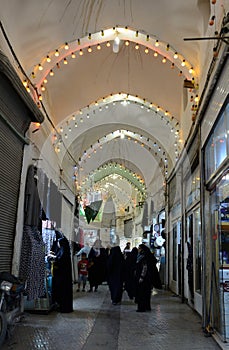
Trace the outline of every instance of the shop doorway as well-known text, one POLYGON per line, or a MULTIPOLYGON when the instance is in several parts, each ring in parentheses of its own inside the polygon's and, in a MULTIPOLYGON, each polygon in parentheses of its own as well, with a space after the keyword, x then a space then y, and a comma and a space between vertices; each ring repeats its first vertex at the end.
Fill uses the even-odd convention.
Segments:
POLYGON ((212 287, 212 291, 213 305, 210 305, 211 309, 213 323, 214 328, 222 335, 224 339, 228 341, 229 337, 229 302, 228 304, 229 296, 229 174, 225 174, 217 185, 211 196, 212 218, 212 263, 215 270, 212 276, 213 280, 212 287))
POLYGON ((199 206, 188 213, 187 218, 187 231, 186 229, 187 234, 186 238, 187 248, 187 259, 186 263, 187 279, 187 294, 189 301, 194 304, 194 308, 201 314, 202 314, 202 261, 202 240, 201 227, 200 210, 199 206))
POLYGON ((175 281, 177 285, 177 294, 181 296, 182 290, 182 258, 181 235, 181 221, 177 221, 177 222, 173 224, 173 281, 175 281))

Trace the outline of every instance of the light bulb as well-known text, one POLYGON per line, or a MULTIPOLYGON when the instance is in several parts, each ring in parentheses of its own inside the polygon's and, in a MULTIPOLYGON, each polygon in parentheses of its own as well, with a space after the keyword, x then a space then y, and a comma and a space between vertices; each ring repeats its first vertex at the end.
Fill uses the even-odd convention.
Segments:
POLYGON ((56 49, 55 54, 56 58, 57 57, 59 56, 59 52, 58 49, 56 49))
POLYGON ((113 44, 113 51, 114 53, 118 53, 119 52, 120 38, 118 36, 114 39, 113 44))

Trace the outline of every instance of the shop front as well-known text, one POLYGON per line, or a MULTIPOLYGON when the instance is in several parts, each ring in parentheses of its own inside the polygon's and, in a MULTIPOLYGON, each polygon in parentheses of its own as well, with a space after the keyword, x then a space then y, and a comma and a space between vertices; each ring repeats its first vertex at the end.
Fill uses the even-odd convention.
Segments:
POLYGON ((206 232, 207 247, 209 251, 207 251, 207 258, 210 266, 208 288, 209 292, 208 301, 206 308, 207 325, 213 327, 225 341, 229 339, 229 164, 229 142, 228 138, 229 128, 229 99, 227 98, 221 109, 221 110, 204 148, 206 193, 205 191, 205 219, 209 212, 209 221, 207 225, 209 232, 206 232))

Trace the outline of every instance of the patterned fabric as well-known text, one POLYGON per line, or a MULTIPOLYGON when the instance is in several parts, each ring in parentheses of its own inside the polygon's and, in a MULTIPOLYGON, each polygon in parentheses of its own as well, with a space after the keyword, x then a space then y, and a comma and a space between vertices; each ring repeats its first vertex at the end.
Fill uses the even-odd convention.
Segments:
POLYGON ((45 249, 41 234, 40 233, 35 226, 24 225, 21 253, 21 257, 19 277, 26 282, 26 286, 27 300, 32 300, 44 296, 45 292, 45 249))

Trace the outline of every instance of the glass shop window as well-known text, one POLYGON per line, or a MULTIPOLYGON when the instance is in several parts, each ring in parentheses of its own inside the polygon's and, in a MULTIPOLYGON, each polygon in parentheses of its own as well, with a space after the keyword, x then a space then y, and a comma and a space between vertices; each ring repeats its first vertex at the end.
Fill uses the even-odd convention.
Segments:
POLYGON ((219 252, 220 263, 223 268, 229 268, 229 173, 224 176, 223 177, 220 183, 217 187, 217 193, 219 212, 219 222, 218 224, 219 232, 221 240, 220 253, 219 252))
POLYGON ((218 169, 223 162, 229 155, 229 139, 228 141, 229 135, 229 105, 228 101, 227 101, 219 118, 217 123, 214 128, 208 141, 205 150, 205 171, 206 179, 209 179, 214 172, 218 169))
POLYGON ((214 160, 215 156, 214 157, 215 152, 214 143, 213 135, 212 135, 209 140, 207 144, 205 154, 206 154, 205 159, 206 165, 205 170, 206 168, 206 177, 207 179, 210 178, 211 174, 213 174, 215 170, 215 164, 214 160))
POLYGON ((226 132, 226 128, 224 115, 222 115, 215 129, 214 136, 215 134, 214 138, 215 158, 215 169, 217 169, 226 157, 227 156, 226 137, 227 136, 226 132))
POLYGON ((200 200, 200 173, 199 166, 197 166, 195 170, 189 176, 185 183, 186 204, 186 208, 190 207, 194 203, 200 200))

